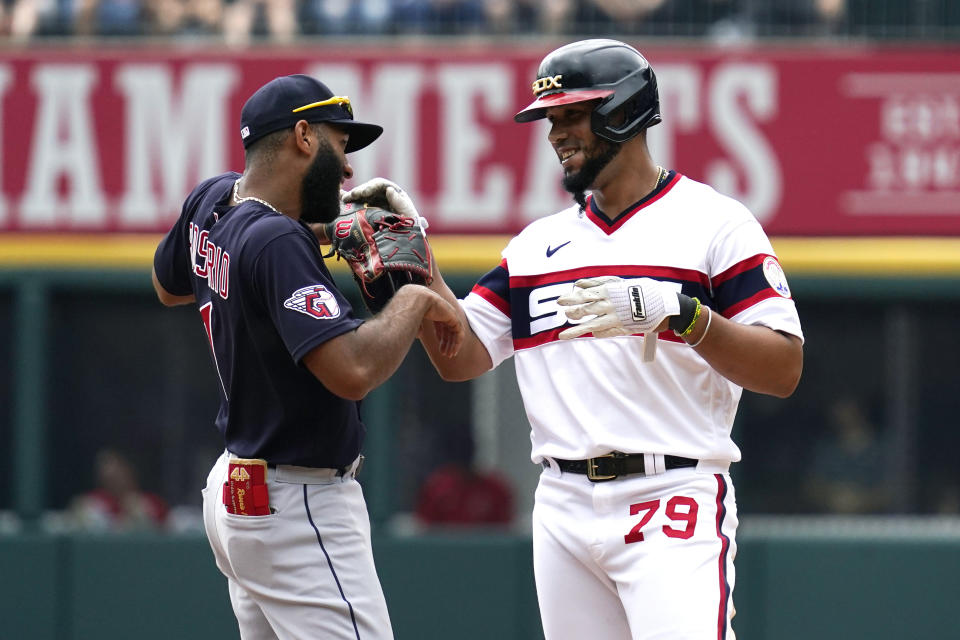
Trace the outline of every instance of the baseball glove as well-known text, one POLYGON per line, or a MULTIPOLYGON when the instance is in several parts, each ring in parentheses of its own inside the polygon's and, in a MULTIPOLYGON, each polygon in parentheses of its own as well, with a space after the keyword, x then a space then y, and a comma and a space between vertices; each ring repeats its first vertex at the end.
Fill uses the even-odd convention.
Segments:
POLYGON ((400 287, 408 283, 428 285, 432 282, 431 255, 423 229, 416 219, 366 204, 352 204, 347 206, 343 214, 332 222, 324 225, 323 231, 332 244, 332 249, 324 258, 335 254, 347 262, 363 296, 364 302, 371 313, 378 313, 389 301, 400 287))

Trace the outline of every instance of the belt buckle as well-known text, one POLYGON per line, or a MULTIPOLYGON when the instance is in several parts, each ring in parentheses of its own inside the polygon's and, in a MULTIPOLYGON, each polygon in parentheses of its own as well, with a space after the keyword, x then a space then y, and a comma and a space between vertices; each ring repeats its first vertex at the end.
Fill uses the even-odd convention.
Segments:
POLYGON ((356 464, 351 475, 354 479, 358 476, 363 466, 365 458, 361 453, 357 458, 356 464))
POLYGON ((350 478, 355 479, 359 473, 364 463, 365 458, 361 453, 353 462, 346 466, 337 469, 336 477, 340 478, 350 478))
POLYGON ((587 459, 587 477, 592 482, 602 482, 612 480, 618 477, 616 474, 610 475, 603 475, 595 473, 599 465, 593 461, 603 458, 612 458, 616 457, 614 453, 610 453, 600 456, 587 459))

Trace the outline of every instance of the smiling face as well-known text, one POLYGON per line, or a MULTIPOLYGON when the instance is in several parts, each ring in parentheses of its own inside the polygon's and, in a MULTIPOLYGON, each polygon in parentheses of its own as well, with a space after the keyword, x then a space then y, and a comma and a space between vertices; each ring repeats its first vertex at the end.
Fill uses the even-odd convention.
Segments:
POLYGON ((551 124, 548 139, 556 152, 564 172, 563 185, 566 190, 573 194, 576 201, 583 207, 585 202, 584 192, 588 189, 595 188, 597 179, 601 173, 620 151, 621 145, 604 140, 595 135, 591 129, 591 113, 599 101, 593 100, 548 108, 545 116, 551 124))

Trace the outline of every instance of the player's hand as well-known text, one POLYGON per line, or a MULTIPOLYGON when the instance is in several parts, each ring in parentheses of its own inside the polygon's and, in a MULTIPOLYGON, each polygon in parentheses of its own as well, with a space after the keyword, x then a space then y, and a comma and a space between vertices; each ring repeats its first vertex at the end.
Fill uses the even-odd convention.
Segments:
POLYGON ((431 324, 439 345, 441 354, 447 357, 454 357, 459 351, 465 337, 465 332, 456 309, 434 291, 422 287, 431 298, 431 303, 426 312, 421 327, 421 333, 431 324))
POLYGON ((348 192, 341 192, 341 200, 345 203, 360 202, 386 209, 398 214, 414 218, 425 233, 429 225, 426 219, 419 214, 410 196, 397 185, 391 181, 384 178, 374 178, 354 188, 348 192))
POLYGON ((330 245, 332 242, 332 238, 327 237, 326 229, 327 225, 326 223, 309 223, 309 227, 317 239, 320 245, 330 245))
POLYGON ((677 291, 662 282, 648 278, 627 281, 615 276, 603 276, 575 281, 573 291, 558 298, 557 303, 565 309, 567 318, 574 321, 588 319, 559 333, 559 339, 571 339, 590 333, 599 338, 612 337, 639 333, 655 334, 668 328, 668 317, 680 314, 680 308, 677 291))
MULTIPOLYGON (((327 235, 328 223, 309 223, 308 225, 320 245, 331 245, 333 240, 327 235)), ((348 192, 340 188, 340 200, 343 201, 348 192)), ((343 211, 342 211, 337 215, 342 215, 343 211)))

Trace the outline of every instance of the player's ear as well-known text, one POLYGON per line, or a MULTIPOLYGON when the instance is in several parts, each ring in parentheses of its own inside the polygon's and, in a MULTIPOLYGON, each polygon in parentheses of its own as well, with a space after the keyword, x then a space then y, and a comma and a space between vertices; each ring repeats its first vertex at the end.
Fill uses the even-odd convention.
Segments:
POLYGON ((317 142, 315 133, 309 123, 304 120, 299 120, 294 126, 294 142, 301 151, 309 154, 313 149, 317 142))

